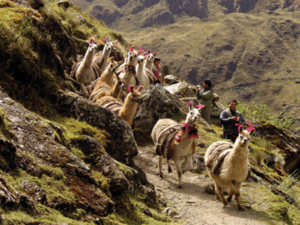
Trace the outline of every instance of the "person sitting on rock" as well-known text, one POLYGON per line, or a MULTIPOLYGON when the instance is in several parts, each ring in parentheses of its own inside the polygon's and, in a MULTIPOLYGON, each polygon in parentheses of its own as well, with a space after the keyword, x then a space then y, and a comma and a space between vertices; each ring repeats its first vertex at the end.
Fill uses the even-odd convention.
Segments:
POLYGON ((220 118, 223 129, 223 138, 225 139, 229 139, 234 143, 239 134, 238 130, 238 126, 234 125, 238 123, 242 125, 245 121, 241 113, 237 111, 236 112, 237 102, 236 100, 231 100, 229 106, 229 108, 225 110, 221 113, 220 118))
POLYGON ((213 106, 213 98, 214 96, 213 91, 211 88, 212 85, 210 80, 205 80, 203 83, 203 88, 201 88, 199 84, 198 89, 196 93, 197 95, 197 99, 200 100, 200 104, 205 106, 201 113, 202 118, 210 125, 211 125, 211 119, 210 119, 213 106))
POLYGON ((158 83, 163 84, 164 84, 165 80, 164 82, 164 75, 161 69, 160 62, 160 58, 155 57, 157 58, 154 59, 152 70, 156 78, 156 81, 155 79, 154 84, 158 83))

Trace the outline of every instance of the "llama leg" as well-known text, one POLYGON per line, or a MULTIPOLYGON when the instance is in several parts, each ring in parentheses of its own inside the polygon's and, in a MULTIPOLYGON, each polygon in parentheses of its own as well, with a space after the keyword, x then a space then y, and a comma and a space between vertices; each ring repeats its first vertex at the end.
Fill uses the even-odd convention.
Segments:
POLYGON ((228 194, 229 192, 229 195, 227 199, 227 202, 231 202, 233 194, 235 193, 235 188, 234 184, 236 184, 234 182, 230 182, 228 185, 229 189, 228 194))
POLYGON ((221 200, 216 189, 216 183, 214 183, 215 189, 215 193, 216 201, 221 201, 221 200))
POLYGON ((181 162, 181 160, 179 159, 178 159, 174 160, 174 161, 176 168, 179 180, 179 183, 178 188, 182 188, 182 183, 181 179, 182 175, 181 162))
POLYGON ((158 164, 159 174, 161 178, 163 178, 162 169, 162 164, 163 156, 160 156, 159 154, 158 159, 158 164))
POLYGON ((241 207, 240 202, 240 193, 241 183, 238 183, 234 186, 236 187, 235 191, 235 195, 238 207, 238 210, 241 211, 246 211, 241 207))
POLYGON ((216 190, 221 199, 221 201, 222 201, 224 206, 228 205, 227 204, 226 200, 225 200, 222 188, 220 185, 216 184, 216 190))
POLYGON ((86 89, 84 84, 82 83, 80 83, 81 90, 84 97, 88 98, 89 97, 86 89))
POLYGON ((167 160, 168 169, 168 173, 172 173, 172 169, 170 164, 170 160, 167 160))
POLYGON ((192 155, 187 155, 189 156, 185 156, 185 171, 189 171, 193 169, 192 162, 192 155))

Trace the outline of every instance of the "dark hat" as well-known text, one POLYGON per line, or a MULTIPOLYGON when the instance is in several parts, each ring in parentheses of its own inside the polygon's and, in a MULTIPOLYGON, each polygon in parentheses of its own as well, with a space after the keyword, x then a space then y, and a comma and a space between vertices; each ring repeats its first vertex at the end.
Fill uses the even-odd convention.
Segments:
POLYGON ((154 61, 160 61, 161 59, 157 57, 156 58, 155 56, 154 61))

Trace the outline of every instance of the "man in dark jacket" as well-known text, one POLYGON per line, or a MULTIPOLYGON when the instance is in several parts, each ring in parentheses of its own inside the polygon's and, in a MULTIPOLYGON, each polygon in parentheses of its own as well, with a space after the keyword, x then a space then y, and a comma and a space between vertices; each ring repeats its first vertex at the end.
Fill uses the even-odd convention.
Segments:
POLYGON ((223 111, 220 116, 221 123, 223 127, 223 136, 225 139, 229 139, 234 143, 239 134, 238 129, 238 128, 235 124, 240 123, 238 124, 243 124, 245 121, 241 113, 237 111, 236 112, 237 102, 236 100, 232 100, 229 105, 229 108, 223 111))

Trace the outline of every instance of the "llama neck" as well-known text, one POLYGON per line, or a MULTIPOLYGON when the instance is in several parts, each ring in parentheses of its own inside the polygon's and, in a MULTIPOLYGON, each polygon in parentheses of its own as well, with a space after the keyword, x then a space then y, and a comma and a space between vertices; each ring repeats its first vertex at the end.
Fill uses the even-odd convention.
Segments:
POLYGON ((233 159, 235 159, 239 161, 243 161, 247 159, 248 157, 248 145, 244 146, 242 146, 238 143, 240 142, 235 142, 232 153, 231 155, 233 159))
POLYGON ((102 82, 106 82, 109 86, 112 86, 113 84, 113 77, 114 73, 109 71, 107 68, 103 74, 102 74, 100 79, 101 79, 102 82))
POLYGON ((130 126, 132 126, 132 121, 137 109, 138 103, 134 101, 132 101, 128 96, 125 100, 124 104, 122 108, 119 113, 120 116, 126 121, 127 121, 130 126))
POLYGON ((152 67, 152 62, 147 60, 145 62, 145 67, 149 70, 151 71, 152 67))
POLYGON ((103 63, 101 67, 101 70, 104 71, 106 69, 107 65, 107 61, 110 55, 111 51, 112 50, 106 50, 108 49, 104 48, 103 53, 103 63))
POLYGON ((119 88, 119 82, 118 81, 116 82, 115 83, 111 92, 111 96, 117 99, 118 99, 121 91, 121 88, 119 88))
POLYGON ((144 70, 143 65, 144 64, 138 64, 137 67, 137 74, 138 76, 142 76, 143 72, 143 68, 144 70))
POLYGON ((90 46, 89 48, 88 48, 83 60, 82 65, 85 67, 91 67, 93 61, 94 53, 94 52, 91 48, 90 46))

